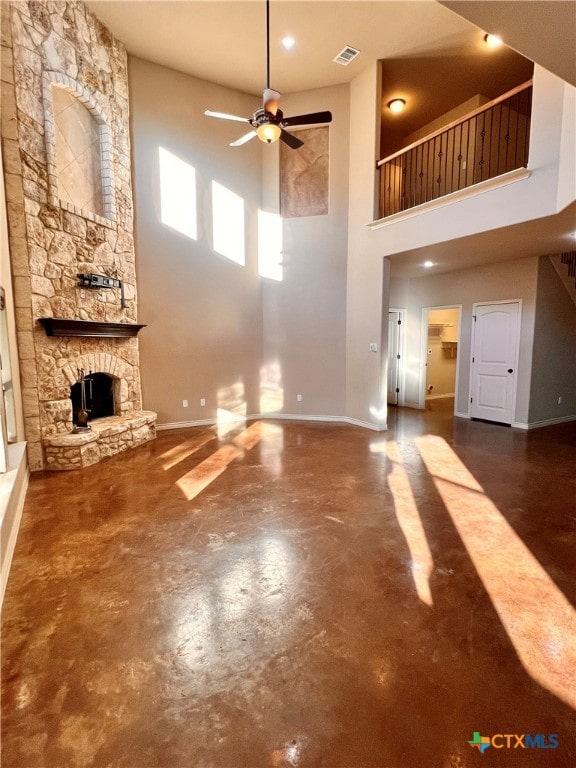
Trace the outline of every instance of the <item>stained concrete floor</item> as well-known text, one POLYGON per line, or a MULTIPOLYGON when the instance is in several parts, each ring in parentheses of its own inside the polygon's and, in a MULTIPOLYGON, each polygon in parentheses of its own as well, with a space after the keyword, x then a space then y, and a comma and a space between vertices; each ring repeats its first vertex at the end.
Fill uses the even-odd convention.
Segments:
POLYGON ((32 477, 3 611, 2 642, 2 765, 11 768, 453 768, 508 766, 573 768, 576 764, 574 707, 576 658, 574 622, 574 423, 527 432, 453 419, 439 406, 424 412, 392 410, 389 432, 377 433, 350 426, 287 422, 255 423, 220 436, 208 427, 160 433, 158 440, 80 472, 36 474, 32 477), (494 740, 483 754, 472 743, 474 733, 494 740))

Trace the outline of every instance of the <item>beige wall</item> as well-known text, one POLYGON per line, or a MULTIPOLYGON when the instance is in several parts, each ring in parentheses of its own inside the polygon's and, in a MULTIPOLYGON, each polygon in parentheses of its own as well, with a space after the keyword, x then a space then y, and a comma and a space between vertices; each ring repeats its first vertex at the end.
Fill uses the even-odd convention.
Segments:
MULTIPOLYGON (((285 97, 282 101, 283 114, 292 115, 330 109, 333 117, 329 130, 329 208, 327 215, 283 219, 283 277, 281 281, 263 279, 263 376, 278 379, 277 402, 272 397, 272 408, 276 413, 308 415, 343 416, 345 411, 346 262, 347 258, 348 212, 349 88, 345 85, 285 97), (297 394, 302 394, 302 402, 296 399, 297 394)), ((278 146, 264 148, 264 209, 277 212, 278 168, 278 146)), ((269 403, 263 402, 262 411, 267 411, 269 403)))
POLYGON ((548 257, 544 256, 539 259, 533 355, 533 364, 531 382, 529 418, 530 422, 535 422, 576 415, 576 306, 566 290, 548 257), (558 397, 562 398, 562 402, 558 403, 558 397))
POLYGON ((518 381, 515 421, 524 424, 528 423, 530 388, 538 264, 538 257, 532 257, 405 281, 392 278, 390 299, 392 307, 407 308, 406 337, 406 358, 407 363, 405 399, 407 404, 417 406, 420 399, 423 378, 422 359, 422 308, 427 307, 440 307, 455 304, 462 305, 460 340, 458 352, 458 388, 456 394, 456 413, 468 415, 469 399, 469 383, 473 303, 521 299, 522 304, 518 381))
POLYGON ((241 415, 259 412, 259 375, 262 346, 261 282, 257 269, 257 211, 261 203, 261 143, 256 140, 236 149, 227 145, 246 130, 241 124, 205 117, 205 108, 247 116, 257 107, 257 100, 133 57, 129 65, 133 141, 140 321, 149 326, 140 334, 142 387, 145 406, 158 412, 158 424, 186 422, 201 419, 215 419, 219 408, 241 415), (161 223, 158 156, 160 146, 196 169, 198 236, 196 241, 161 223), (212 216, 211 187, 213 179, 245 200, 246 263, 244 267, 215 252, 212 246, 212 216), (206 398, 206 407, 200 407, 200 398, 206 398), (183 400, 189 400, 189 408, 183 408, 183 400))
POLYGON ((136 205, 140 319, 149 325, 141 336, 143 397, 147 407, 158 411, 160 425, 218 418, 218 407, 244 416, 267 412, 280 415, 343 416, 345 408, 345 315, 348 179, 348 86, 342 86, 282 99, 285 115, 327 109, 334 113, 330 131, 329 214, 283 220, 282 280, 263 278, 258 274, 257 209, 278 213, 278 146, 265 146, 255 139, 242 147, 230 148, 227 144, 245 130, 236 123, 209 119, 202 114, 206 108, 250 116, 258 105, 257 100, 134 58, 130 62, 136 205), (196 242, 161 224, 157 158, 159 145, 196 168, 199 234, 196 242), (246 265, 242 267, 217 254, 212 247, 210 184, 214 179, 245 199, 246 211, 246 265), (206 398, 206 407, 199 407, 200 398, 206 398))
POLYGON ((423 138, 452 122, 465 117, 470 113, 487 103, 490 99, 480 94, 474 96, 412 133, 405 137, 403 144, 406 146, 423 138))

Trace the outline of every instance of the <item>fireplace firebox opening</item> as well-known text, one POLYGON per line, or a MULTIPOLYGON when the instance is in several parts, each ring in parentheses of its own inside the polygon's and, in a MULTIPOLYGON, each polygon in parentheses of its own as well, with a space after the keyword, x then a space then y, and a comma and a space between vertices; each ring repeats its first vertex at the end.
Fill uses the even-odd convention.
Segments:
POLYGON ((71 395, 74 425, 79 426, 78 414, 84 409, 87 413, 88 421, 109 416, 115 415, 114 391, 114 379, 105 373, 89 372, 71 387, 71 395), (83 400, 83 393, 84 389, 84 403, 83 400))

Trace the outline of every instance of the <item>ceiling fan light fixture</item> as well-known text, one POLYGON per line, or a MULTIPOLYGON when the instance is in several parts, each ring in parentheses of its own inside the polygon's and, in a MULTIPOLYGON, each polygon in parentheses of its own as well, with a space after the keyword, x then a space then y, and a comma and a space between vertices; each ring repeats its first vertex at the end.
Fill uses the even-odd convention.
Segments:
POLYGON ((392 113, 397 114, 403 111, 406 105, 406 101, 400 98, 396 98, 388 102, 387 105, 392 113))
POLYGON ((259 139, 264 142, 269 144, 275 142, 280 138, 281 132, 280 126, 273 123, 265 123, 260 125, 256 128, 256 132, 259 139))

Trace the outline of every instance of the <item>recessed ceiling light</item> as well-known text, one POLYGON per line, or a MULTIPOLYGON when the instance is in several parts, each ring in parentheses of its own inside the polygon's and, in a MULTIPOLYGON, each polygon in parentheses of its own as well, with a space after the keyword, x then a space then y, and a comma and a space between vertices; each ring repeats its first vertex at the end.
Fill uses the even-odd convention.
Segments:
POLYGON ((290 36, 285 36, 281 41, 282 46, 287 50, 291 49, 295 46, 296 42, 294 38, 290 36))
POLYGON ((400 98, 396 98, 388 102, 387 105, 391 112, 397 114, 403 111, 406 105, 406 101, 400 98))
POLYGON ((496 35, 487 34, 483 37, 485 42, 489 48, 495 48, 499 47, 503 45, 503 41, 500 37, 496 35))
POLYGON ((424 262, 423 265, 426 268, 430 268, 434 266, 434 262, 428 260, 424 262))

